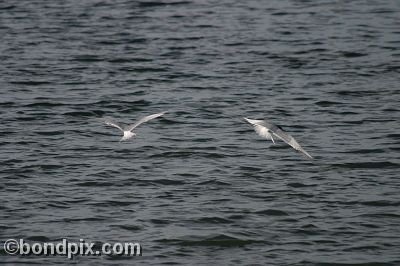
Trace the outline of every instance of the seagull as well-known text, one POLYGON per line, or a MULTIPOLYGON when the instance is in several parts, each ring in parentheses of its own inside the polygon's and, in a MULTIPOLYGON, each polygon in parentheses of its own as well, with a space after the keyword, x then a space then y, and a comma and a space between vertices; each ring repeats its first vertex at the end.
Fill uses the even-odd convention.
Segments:
POLYGON ((120 142, 123 141, 128 140, 137 135, 132 131, 141 124, 153 119, 161 116, 165 114, 166 112, 167 111, 155 114, 154 114, 144 117, 139 120, 134 124, 128 126, 123 129, 121 126, 114 122, 109 119, 110 118, 106 118, 102 121, 107 125, 112 126, 117 128, 123 132, 123 136, 120 140, 120 142))
POLYGON ((278 138, 282 140, 296 150, 301 152, 305 155, 311 159, 313 159, 313 157, 304 150, 297 142, 292 136, 283 131, 280 127, 269 122, 265 120, 256 120, 245 118, 244 119, 253 126, 258 135, 265 138, 270 139, 275 145, 275 139, 278 138))

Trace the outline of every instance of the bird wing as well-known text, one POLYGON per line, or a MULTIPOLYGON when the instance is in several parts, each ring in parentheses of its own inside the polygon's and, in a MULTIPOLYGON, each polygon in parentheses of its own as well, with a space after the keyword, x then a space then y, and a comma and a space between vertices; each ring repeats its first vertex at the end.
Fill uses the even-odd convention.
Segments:
POLYGON ((290 135, 279 128, 275 126, 273 129, 271 129, 273 135, 274 135, 282 140, 296 150, 301 152, 311 159, 313 159, 313 157, 305 151, 295 139, 290 135))
POLYGON ((104 118, 103 122, 107 125, 115 127, 122 131, 124 131, 119 125, 108 118, 104 118))
POLYGON ((134 124, 127 127, 126 129, 127 131, 131 131, 135 128, 141 124, 158 117, 164 115, 166 112, 167 111, 155 114, 150 115, 142 118, 134 124))

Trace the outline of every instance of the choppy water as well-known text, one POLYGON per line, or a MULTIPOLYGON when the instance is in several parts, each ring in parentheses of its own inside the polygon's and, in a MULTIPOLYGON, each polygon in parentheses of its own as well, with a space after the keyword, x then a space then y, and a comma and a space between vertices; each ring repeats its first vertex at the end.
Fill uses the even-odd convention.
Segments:
MULTIPOLYGON (((0 2, 0 115, 1 119, 0 144, 0 239, 17 238, 47 242, 62 239, 107 242, 141 242, 143 257, 76 257, 73 263, 97 265, 142 263, 148 265, 202 265, 212 263, 222 265, 400 265, 400 227, 399 134, 400 1, 142 1, 25 1, 0 2), (285 144, 274 145, 262 139, 242 120, 243 116, 254 118, 268 118, 290 132, 316 160, 308 161, 285 144), (120 131, 103 126, 96 119, 105 115, 113 116, 121 122, 130 123, 141 116, 169 109, 168 114, 138 128, 135 141, 119 143, 120 131)), ((0 259, 7 263, 64 264, 72 263, 63 257, 8 257, 2 249, 0 259)))

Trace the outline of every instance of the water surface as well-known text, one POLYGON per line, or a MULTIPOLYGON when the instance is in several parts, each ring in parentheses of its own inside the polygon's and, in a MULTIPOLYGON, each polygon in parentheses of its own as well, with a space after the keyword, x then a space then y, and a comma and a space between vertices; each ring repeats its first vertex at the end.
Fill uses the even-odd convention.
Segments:
MULTIPOLYGON (((143 257, 76 257, 72 262, 86 265, 123 265, 137 263, 149 265, 375 265, 400 265, 399 137, 400 5, 398 1, 317 1, 122 1, 24 1, 0 2, 0 113, 1 119, 0 146, 0 239, 17 238, 46 242, 67 238, 71 241, 122 242, 141 242, 143 257), (316 160, 310 162, 283 143, 275 145, 257 136, 243 120, 243 115, 254 119, 267 118, 292 134, 316 160), (96 118, 108 115, 128 124, 142 116, 170 109, 166 115, 141 126, 134 141, 119 144, 120 132, 99 123, 96 118)), ((1 249, 2 261, 12 264, 67 264, 72 263, 63 256, 8 257, 1 249)))

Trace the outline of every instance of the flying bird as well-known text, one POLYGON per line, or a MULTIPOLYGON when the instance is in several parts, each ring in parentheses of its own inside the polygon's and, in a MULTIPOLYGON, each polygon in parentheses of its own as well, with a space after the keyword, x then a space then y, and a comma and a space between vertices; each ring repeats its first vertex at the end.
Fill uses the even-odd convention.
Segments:
POLYGON ((133 131, 134 129, 143 123, 147 122, 148 121, 161 116, 165 114, 167 112, 162 112, 160 113, 154 114, 144 117, 139 120, 134 124, 128 126, 124 128, 123 128, 118 124, 114 122, 108 118, 104 118, 103 121, 106 125, 112 126, 117 128, 123 132, 123 137, 119 140, 122 141, 128 140, 131 138, 137 135, 133 131))
POLYGON ((280 127, 273 124, 265 120, 256 120, 245 118, 244 119, 253 126, 258 135, 265 138, 269 139, 275 144, 275 139, 280 139, 289 145, 296 150, 301 152, 309 158, 312 159, 314 158, 304 150, 292 136, 283 131, 280 127))

